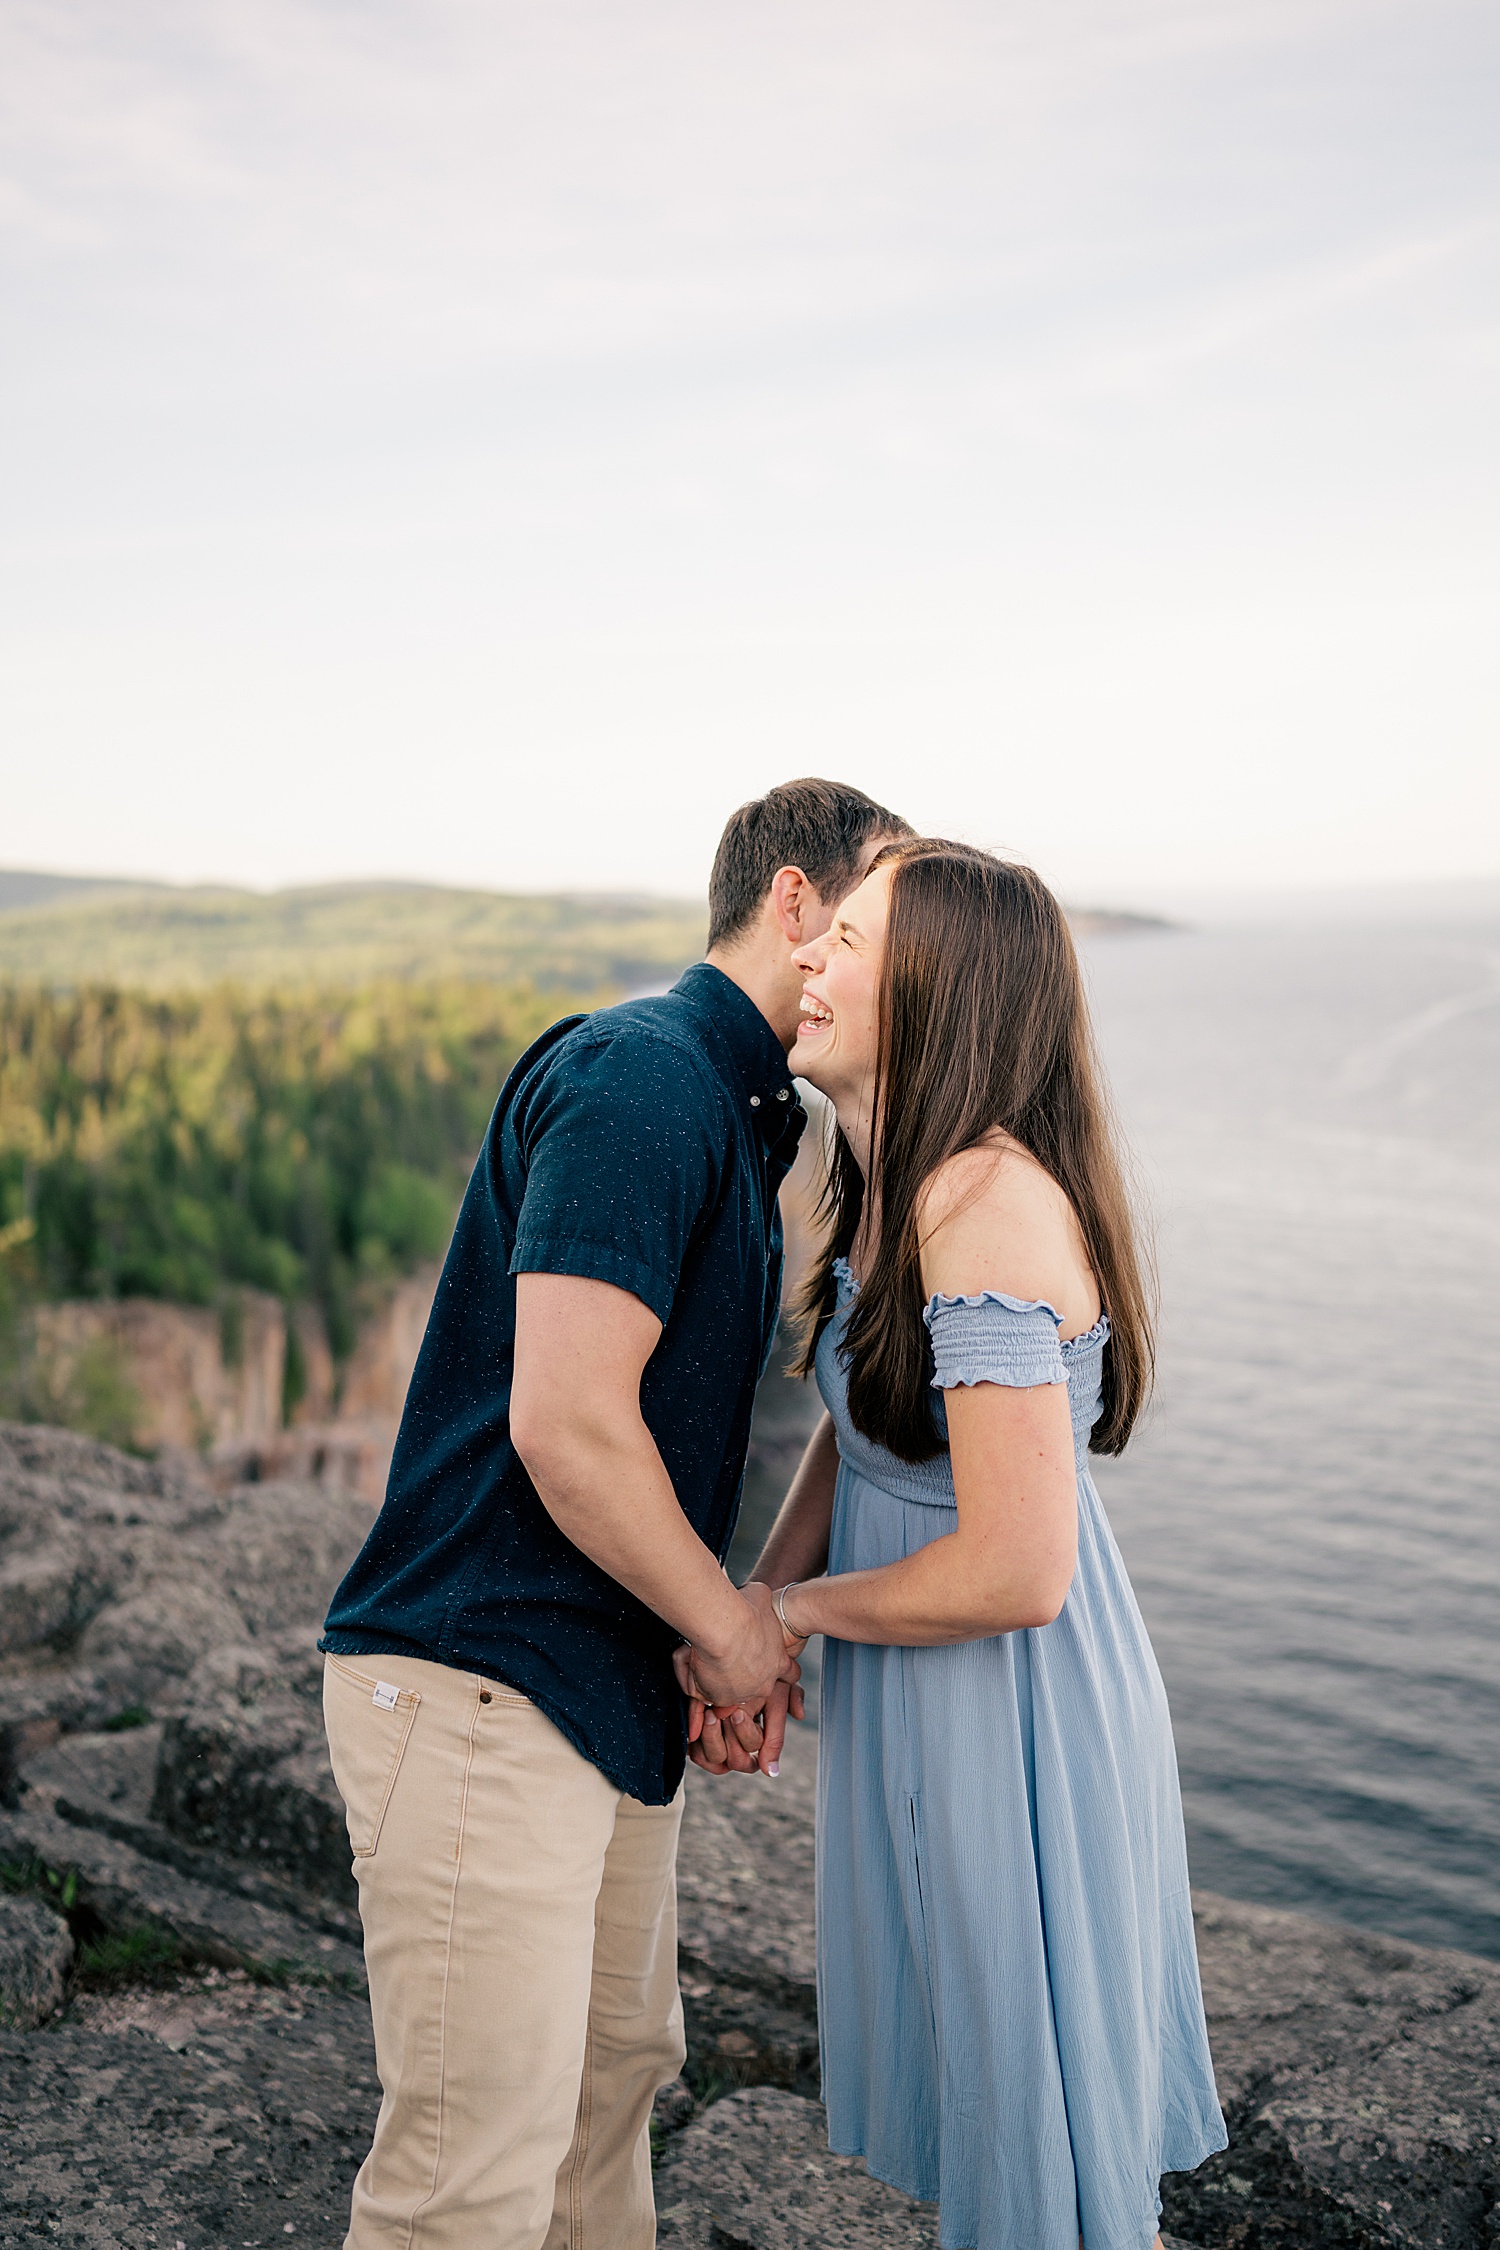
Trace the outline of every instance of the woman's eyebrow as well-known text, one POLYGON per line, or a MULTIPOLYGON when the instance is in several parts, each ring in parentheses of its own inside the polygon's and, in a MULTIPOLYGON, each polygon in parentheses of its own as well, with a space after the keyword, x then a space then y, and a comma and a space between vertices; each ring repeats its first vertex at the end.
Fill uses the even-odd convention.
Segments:
POLYGON ((842 915, 836 918, 835 928, 844 933, 860 938, 863 943, 864 935, 859 928, 842 915))

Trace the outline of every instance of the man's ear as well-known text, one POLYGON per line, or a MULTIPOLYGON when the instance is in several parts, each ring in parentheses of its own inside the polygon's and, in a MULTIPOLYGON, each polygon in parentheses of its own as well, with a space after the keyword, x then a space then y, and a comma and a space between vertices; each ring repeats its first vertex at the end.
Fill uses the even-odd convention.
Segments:
POLYGON ((776 872, 770 890, 770 902, 779 930, 788 943, 794 946, 804 942, 808 934, 807 920, 810 913, 816 912, 821 903, 817 892, 801 869, 795 866, 784 866, 776 872))

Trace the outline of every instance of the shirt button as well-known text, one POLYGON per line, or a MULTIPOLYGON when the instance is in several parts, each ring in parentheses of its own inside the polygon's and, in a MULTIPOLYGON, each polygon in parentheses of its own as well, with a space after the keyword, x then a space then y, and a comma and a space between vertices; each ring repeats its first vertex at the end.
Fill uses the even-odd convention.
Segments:
POLYGON ((778 1091, 776 1099, 780 1102, 786 1102, 790 1097, 790 1089, 783 1088, 778 1091))
POLYGON ((749 1099, 751 1108, 757 1108, 761 1106, 761 1097, 752 1094, 749 1099))

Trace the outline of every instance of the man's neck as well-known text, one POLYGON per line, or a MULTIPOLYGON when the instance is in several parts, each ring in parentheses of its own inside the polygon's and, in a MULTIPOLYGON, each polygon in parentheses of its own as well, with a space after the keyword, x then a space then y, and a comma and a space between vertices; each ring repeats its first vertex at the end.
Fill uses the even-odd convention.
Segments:
POLYGON ((705 956, 707 962, 737 986, 757 1008, 767 1022, 783 1052, 790 1052, 796 1041, 801 983, 793 988, 784 963, 768 959, 755 947, 714 947, 705 956))

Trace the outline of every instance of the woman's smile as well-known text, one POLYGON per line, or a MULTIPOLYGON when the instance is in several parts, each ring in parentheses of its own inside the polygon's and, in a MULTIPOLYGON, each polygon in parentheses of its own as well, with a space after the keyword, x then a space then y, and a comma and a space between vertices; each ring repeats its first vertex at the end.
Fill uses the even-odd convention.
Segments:
POLYGON ((799 1042, 814 1039, 829 1029, 834 1021, 833 1012, 820 998, 805 989, 801 1001, 801 1017, 799 1021, 797 1035, 799 1042))

